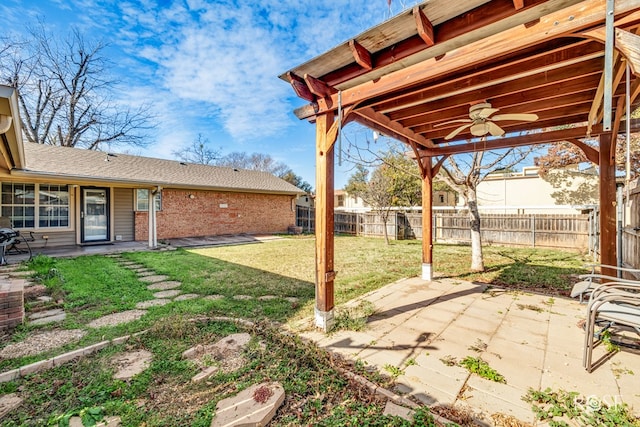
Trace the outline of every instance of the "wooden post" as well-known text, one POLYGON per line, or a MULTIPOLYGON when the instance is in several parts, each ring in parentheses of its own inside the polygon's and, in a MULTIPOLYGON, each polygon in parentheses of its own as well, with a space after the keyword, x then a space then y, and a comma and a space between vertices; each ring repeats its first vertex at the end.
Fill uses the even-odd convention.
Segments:
POLYGON ((424 176, 422 180, 422 280, 431 281, 433 277, 432 262, 433 239, 432 232, 432 205, 433 201, 432 188, 432 160, 430 156, 419 160, 423 162, 423 172, 424 176))
POLYGON ((152 249, 156 248, 157 244, 155 238, 156 234, 156 223, 155 200, 155 194, 154 189, 149 189, 148 192, 148 247, 152 249))
POLYGON ((334 280, 335 276, 334 265, 334 151, 335 133, 329 134, 334 118, 332 112, 317 117, 316 122, 316 207, 315 216, 316 254, 315 325, 327 333, 334 325, 334 280))
MULTIPOLYGON (((599 185, 600 217, 600 263, 615 266, 617 262, 616 233, 616 196, 615 173, 615 165, 613 155, 615 148, 612 144, 612 134, 609 133, 600 135, 599 146, 599 185)), ((616 277, 616 270, 603 268, 601 273, 616 277)))

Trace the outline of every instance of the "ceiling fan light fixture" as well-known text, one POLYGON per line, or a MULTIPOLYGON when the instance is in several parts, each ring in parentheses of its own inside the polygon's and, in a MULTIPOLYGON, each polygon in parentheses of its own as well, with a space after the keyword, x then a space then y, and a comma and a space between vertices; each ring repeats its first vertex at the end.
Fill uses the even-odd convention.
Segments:
POLYGON ((6 133, 9 129, 12 123, 12 117, 8 115, 4 115, 0 114, 0 134, 2 134, 6 133))
POLYGON ((488 127, 486 123, 482 122, 483 123, 478 123, 474 124, 470 127, 470 131, 473 136, 481 136, 486 135, 489 131, 488 127))

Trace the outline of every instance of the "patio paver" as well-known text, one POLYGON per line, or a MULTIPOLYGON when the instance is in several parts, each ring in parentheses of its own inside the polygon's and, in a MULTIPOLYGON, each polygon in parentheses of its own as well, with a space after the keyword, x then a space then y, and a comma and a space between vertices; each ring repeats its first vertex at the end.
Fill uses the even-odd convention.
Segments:
MULTIPOLYGON (((405 372, 397 378, 397 389, 429 404, 452 404, 469 407, 473 412, 482 414, 486 423, 492 426, 491 415, 497 413, 510 415, 529 423, 535 423, 531 405, 521 400, 530 388, 575 391, 581 395, 625 402, 636 414, 640 413, 640 394, 637 390, 637 376, 640 372, 640 356, 624 349, 614 355, 590 375, 582 367, 583 330, 577 324, 586 311, 586 306, 565 298, 494 289, 486 290, 484 286, 457 280, 441 279, 430 282, 415 278, 393 283, 346 304, 351 305, 363 300, 372 302, 377 312, 369 318, 364 331, 341 331, 327 336, 314 330, 299 333, 305 337, 317 342, 319 346, 374 367, 386 375, 385 365, 395 366, 405 372), (460 362, 466 356, 480 357, 506 378, 506 384, 496 383, 482 378, 457 365, 448 366, 442 361, 450 357, 460 362)), ((594 357, 600 357, 605 350, 599 346, 594 357)))

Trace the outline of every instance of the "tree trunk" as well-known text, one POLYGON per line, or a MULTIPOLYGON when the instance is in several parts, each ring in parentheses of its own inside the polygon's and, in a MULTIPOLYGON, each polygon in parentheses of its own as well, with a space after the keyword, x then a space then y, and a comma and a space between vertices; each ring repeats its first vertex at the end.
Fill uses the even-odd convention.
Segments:
POLYGON ((390 245, 387 228, 388 216, 388 212, 387 214, 381 213, 381 216, 383 221, 383 225, 385 241, 386 245, 390 245))
POLYGON ((480 223, 480 216, 477 203, 477 197, 475 188, 469 188, 466 195, 469 209, 472 255, 471 266, 470 270, 480 272, 485 270, 482 251, 482 247, 480 223))

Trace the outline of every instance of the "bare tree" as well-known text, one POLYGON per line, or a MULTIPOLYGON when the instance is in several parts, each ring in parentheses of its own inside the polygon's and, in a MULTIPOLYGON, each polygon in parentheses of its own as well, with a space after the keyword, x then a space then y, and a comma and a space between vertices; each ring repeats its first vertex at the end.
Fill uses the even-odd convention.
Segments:
MULTIPOLYGON (((534 148, 515 148, 497 152, 479 152, 468 155, 460 155, 448 157, 439 174, 435 177, 436 181, 443 182, 467 201, 469 213, 472 248, 472 260, 470 268, 473 271, 484 271, 484 263, 482 251, 481 226, 477 200, 477 188, 487 175, 499 169, 510 168, 524 160, 532 152, 534 148)), ((395 157, 388 154, 391 152, 401 153, 401 145, 389 144, 387 150, 376 150, 368 139, 364 143, 358 144, 350 141, 344 156, 357 165, 373 166, 383 164, 389 168, 401 168, 407 166, 403 163, 389 160, 395 157)), ((411 176, 413 170, 407 170, 406 175, 411 176)))
POLYGON ((202 134, 198 134, 197 139, 193 141, 190 145, 179 150, 172 151, 172 154, 182 161, 190 163, 209 165, 214 164, 221 156, 221 150, 214 150, 209 147, 210 143, 208 139, 204 138, 202 134))
POLYGON ((133 109, 118 105, 113 96, 117 83, 108 77, 109 62, 102 54, 106 46, 102 43, 88 44, 78 30, 73 30, 67 38, 60 41, 45 31, 44 25, 40 25, 30 30, 30 41, 7 44, 0 48, 10 58, 0 70, 4 82, 18 89, 18 97, 21 108, 22 126, 27 142, 93 149, 99 149, 106 144, 125 144, 141 146, 146 144, 148 130, 152 128, 148 105, 133 109))
POLYGON ((219 166, 236 167, 234 168, 265 171, 281 177, 291 170, 287 165, 274 159, 269 154, 255 153, 250 154, 243 152, 232 152, 219 159, 216 163, 219 166))

